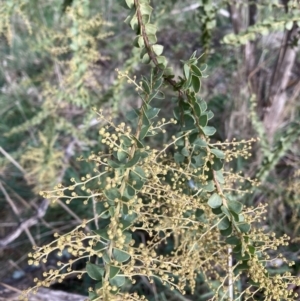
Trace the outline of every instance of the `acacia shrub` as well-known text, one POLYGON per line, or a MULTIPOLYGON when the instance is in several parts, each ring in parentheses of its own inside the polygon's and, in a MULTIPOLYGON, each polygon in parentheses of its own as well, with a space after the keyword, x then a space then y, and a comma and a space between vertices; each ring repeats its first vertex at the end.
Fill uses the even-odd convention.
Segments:
POLYGON ((117 124, 101 110, 94 109, 100 120, 104 120, 107 125, 99 130, 103 151, 90 154, 87 160, 94 163, 94 171, 78 180, 71 178, 71 186, 59 184, 51 191, 41 192, 42 197, 53 200, 64 199, 67 204, 71 202, 96 203, 95 216, 66 234, 60 235, 56 232, 54 241, 45 246, 35 247, 35 251, 29 254, 29 264, 45 263, 50 253, 67 251, 75 257, 67 262, 58 262, 58 268, 45 271, 43 280, 35 279, 36 287, 24 291, 24 297, 41 286, 50 286, 54 281, 62 282, 68 276, 74 274, 79 278, 86 274, 97 282, 89 291, 89 300, 144 300, 146 296, 124 289, 129 284, 134 284, 137 276, 144 276, 152 283, 157 280, 170 289, 184 295, 188 289, 194 294, 197 276, 200 272, 213 293, 211 300, 254 300, 258 292, 263 294, 266 300, 293 300, 298 297, 288 286, 300 284, 299 279, 287 272, 282 275, 270 275, 266 267, 280 258, 292 266, 280 253, 271 257, 269 251, 288 244, 289 237, 285 235, 277 238, 274 233, 266 233, 261 226, 267 205, 248 207, 243 204, 248 190, 242 189, 246 182, 255 187, 258 183, 254 180, 232 172, 225 166, 238 157, 249 158, 251 154, 251 145, 256 139, 218 142, 213 139, 216 129, 208 124, 213 115, 199 94, 205 68, 199 65, 200 58, 195 51, 188 60, 182 62, 182 75, 176 79, 163 54, 163 46, 157 44, 156 27, 151 21, 152 8, 147 0, 119 0, 119 4, 130 11, 126 21, 135 32, 134 46, 139 48, 142 63, 148 64, 148 73, 139 79, 117 69, 119 79, 126 79, 135 89, 142 101, 142 106, 127 113, 131 126, 123 122, 117 124), (166 102, 163 91, 170 87, 174 90, 174 117, 169 120, 159 117, 160 109, 151 106, 153 98, 166 102), (157 148, 150 145, 148 138, 165 132, 169 125, 176 126, 176 133, 169 142, 157 148), (170 253, 159 254, 158 249, 171 237, 174 241, 174 248, 170 253), (137 243, 133 238, 133 234, 141 230, 147 232, 150 238, 147 242, 137 243), (86 270, 73 270, 73 264, 82 259, 86 260, 86 270), (237 285, 241 276, 248 278, 242 290, 237 285), (90 230, 92 221, 95 225, 95 230, 90 230), (106 226, 98 225, 104 219, 106 226))

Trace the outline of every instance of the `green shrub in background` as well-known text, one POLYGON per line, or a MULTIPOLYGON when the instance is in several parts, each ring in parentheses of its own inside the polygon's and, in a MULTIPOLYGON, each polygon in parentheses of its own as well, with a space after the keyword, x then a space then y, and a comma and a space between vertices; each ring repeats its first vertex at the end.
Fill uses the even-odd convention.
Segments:
POLYGON ((102 110, 94 109, 100 121, 106 124, 99 132, 102 148, 100 152, 90 154, 86 160, 94 164, 94 170, 79 180, 71 177, 71 186, 56 185, 55 189, 40 193, 43 197, 55 201, 63 198, 67 203, 82 201, 85 205, 92 201, 95 205, 95 216, 65 235, 55 234, 56 240, 42 247, 35 247, 34 253, 30 254, 30 264, 46 263, 50 253, 67 251, 75 257, 67 262, 58 262, 58 268, 44 272, 44 278, 36 281, 35 288, 26 290, 25 295, 41 286, 50 286, 54 281, 62 282, 68 275, 75 274, 79 278, 86 274, 97 282, 89 291, 89 300, 145 300, 145 295, 127 287, 133 286, 139 277, 146 277, 150 283, 160 283, 181 298, 187 293, 194 295, 199 275, 203 278, 208 288, 211 300, 252 300, 262 295, 265 300, 295 300, 298 296, 289 288, 300 283, 289 271, 282 274, 271 275, 267 268, 276 264, 277 258, 291 265, 280 253, 268 252, 288 244, 288 235, 277 238, 274 233, 265 232, 260 226, 268 205, 248 207, 244 205, 248 190, 243 189, 246 183, 256 186, 257 182, 227 169, 226 165, 238 157, 248 159, 251 155, 251 147, 255 139, 250 140, 217 142, 212 138, 217 129, 207 124, 213 116, 206 103, 199 95, 204 69, 199 63, 200 58, 195 51, 188 60, 182 61, 182 74, 176 78, 163 53, 163 45, 157 44, 156 27, 151 21, 152 8, 147 0, 119 0, 122 7, 130 10, 125 22, 135 31, 134 46, 139 49, 141 62, 148 65, 147 74, 138 79, 127 72, 117 71, 120 80, 125 78, 135 89, 142 101, 141 107, 134 109, 126 114, 129 123, 117 123, 102 110), (156 100, 174 103, 174 119, 158 118, 160 110, 151 104, 156 100), (170 141, 155 149, 149 142, 150 138, 167 131, 172 127, 177 129, 170 141), (86 259, 86 270, 72 269, 76 262, 86 259), (147 240, 139 242, 133 235, 141 231, 147 234, 147 240), (173 92, 173 98, 166 99, 164 92, 171 88, 173 92), (162 251, 171 239, 175 242, 172 248, 162 251), (241 287, 241 278, 245 279, 241 287), (92 221, 95 229, 91 230, 92 221))
MULTIPOLYGON (((33 191, 37 193, 42 189, 48 189, 57 183, 57 180, 62 178, 65 171, 70 165, 69 158, 79 149, 87 149, 95 143, 88 134, 95 123, 90 113, 91 106, 101 104, 100 94, 103 84, 97 79, 100 67, 96 62, 100 60, 104 61, 109 58, 99 52, 98 48, 99 42, 112 34, 108 29, 110 25, 102 19, 99 14, 95 14, 89 10, 89 1, 76 1, 62 13, 62 1, 47 1, 42 3, 34 1, 16 1, 12 0, 3 2, 1 9, 1 21, 0 32, 6 39, 8 43, 1 43, 2 47, 7 46, 2 53, 3 59, 2 74, 5 84, 3 89, 4 93, 1 97, 2 106, 8 113, 3 117, 1 130, 2 134, 1 143, 14 159, 21 163, 23 173, 29 185, 33 185, 33 191), (20 145, 20 139, 25 147, 21 151, 17 149, 20 145)), ((3 169, 9 169, 10 160, 5 156, 1 161, 3 169)))

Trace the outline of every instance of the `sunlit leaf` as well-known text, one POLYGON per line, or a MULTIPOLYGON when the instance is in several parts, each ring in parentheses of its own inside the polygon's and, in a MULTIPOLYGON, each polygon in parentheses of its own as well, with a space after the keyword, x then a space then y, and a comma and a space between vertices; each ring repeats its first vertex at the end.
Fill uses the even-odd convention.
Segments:
POLYGON ((157 56, 160 56, 163 52, 164 47, 161 45, 155 44, 157 45, 153 45, 152 48, 154 52, 157 56))

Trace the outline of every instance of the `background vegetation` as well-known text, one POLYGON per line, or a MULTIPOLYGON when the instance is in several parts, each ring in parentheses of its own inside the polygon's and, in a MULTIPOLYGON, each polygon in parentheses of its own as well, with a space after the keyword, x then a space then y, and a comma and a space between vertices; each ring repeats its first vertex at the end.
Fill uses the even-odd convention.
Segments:
MULTIPOLYGON (((68 207, 62 200, 53 205, 45 203, 38 191, 51 189, 59 183, 69 184, 70 177, 78 180, 93 169, 93 164, 76 158, 87 158, 91 152, 98 153, 102 148, 98 132, 105 124, 98 121, 91 107, 102 108, 104 116, 111 116, 119 122, 126 120, 126 112, 141 105, 141 101, 134 92, 134 88, 117 79, 116 67, 138 77, 144 73, 147 66, 140 64, 139 51, 131 46, 134 38, 128 25, 123 22, 126 17, 126 11, 114 1, 63 0, 7 0, 1 2, 0 15, 0 87, 0 205, 1 211, 0 238, 0 275, 1 281, 23 289, 31 284, 34 277, 42 273, 46 266, 34 268, 27 265, 27 254, 34 245, 41 245, 52 240, 54 232, 63 233, 94 214, 93 204, 84 205, 73 201, 68 207), (23 231, 13 236, 20 227, 23 231)), ((279 259, 277 268, 267 267, 274 274, 290 271, 297 276, 299 272, 299 151, 299 55, 298 46, 300 13, 297 1, 223 1, 203 0, 159 1, 153 0, 151 4, 154 8, 152 17, 158 28, 157 37, 171 66, 179 73, 181 60, 187 60, 195 50, 204 54, 201 58, 202 67, 207 63, 207 78, 202 80, 201 94, 216 117, 210 123, 217 129, 216 140, 224 140, 259 138, 249 159, 238 158, 230 167, 236 172, 241 172, 244 176, 258 179, 261 184, 248 195, 245 201, 248 205, 269 204, 263 227, 280 235, 285 233, 291 237, 291 245, 283 250, 285 257, 296 262, 292 269, 279 259)), ((134 289, 146 292, 150 300, 180 299, 161 285, 152 286, 142 277, 134 289)), ((79 280, 71 278, 63 284, 58 283, 54 287, 84 293, 91 284, 89 277, 79 280)), ((161 108, 160 117, 171 118, 174 104, 167 96, 163 101, 155 100, 155 106, 161 108)), ((197 283, 197 296, 188 296, 192 300, 207 300, 212 296, 200 277, 197 283)), ((158 148, 174 134, 172 127, 166 134, 149 139, 151 144, 158 148)), ((174 242, 170 240, 162 252, 172 249, 174 242)), ((145 234, 141 232, 135 239, 146 239, 145 234)), ((59 259, 52 256, 53 265, 59 259)))

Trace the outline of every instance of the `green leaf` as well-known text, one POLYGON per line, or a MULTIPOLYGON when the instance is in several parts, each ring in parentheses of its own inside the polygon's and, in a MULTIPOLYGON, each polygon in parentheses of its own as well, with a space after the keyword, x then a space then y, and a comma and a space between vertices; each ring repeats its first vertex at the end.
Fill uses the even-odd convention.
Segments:
POLYGON ((120 269, 119 267, 114 266, 110 266, 109 277, 111 279, 113 278, 119 273, 120 269))
POLYGON ((102 202, 97 202, 96 205, 96 210, 99 215, 101 215, 101 218, 104 219, 108 218, 110 217, 110 213, 108 212, 107 208, 104 207, 104 203, 102 202))
POLYGON ((207 106, 206 102, 200 99, 201 100, 197 100, 200 106, 202 112, 205 112, 207 108, 207 106))
POLYGON ((211 195, 208 201, 208 205, 212 208, 216 208, 220 207, 223 203, 222 199, 217 193, 213 193, 215 194, 211 195))
MULTIPOLYGON (((239 219, 239 215, 237 214, 233 211, 229 211, 230 213, 233 217, 236 222, 237 222, 241 221, 239 219)), ((226 209, 228 210, 227 207, 226 209)))
POLYGON ((157 38, 156 35, 149 34, 148 37, 148 39, 149 43, 153 45, 154 44, 157 42, 157 38))
POLYGON ((213 214, 218 215, 222 214, 222 212, 221 207, 217 207, 219 208, 212 208, 212 210, 213 214))
POLYGON ((184 82, 183 86, 182 84, 182 89, 187 90, 191 87, 192 83, 192 76, 189 76, 184 82))
POLYGON ((135 142, 137 147, 140 149, 144 148, 144 147, 143 143, 134 136, 132 136, 132 137, 135 142))
POLYGON ((138 19, 135 13, 131 18, 129 24, 131 28, 135 31, 137 31, 137 30, 139 27, 138 19))
POLYGON ((99 283, 98 281, 95 285, 95 290, 98 290, 102 288, 103 287, 103 283, 101 280, 99 283))
POLYGON ((221 235, 226 237, 230 235, 231 235, 232 231, 232 226, 230 223, 230 226, 226 229, 224 230, 220 230, 221 235))
POLYGON ((120 149, 118 149, 117 154, 117 156, 118 160, 122 162, 123 164, 124 162, 128 157, 128 153, 120 149))
POLYGON ((157 92, 155 96, 156 99, 164 99, 165 97, 164 93, 160 91, 157 91, 157 92))
POLYGON ((108 210, 109 210, 110 216, 114 216, 115 214, 115 206, 110 206, 108 210))
POLYGON ((242 251, 238 253, 235 255, 235 258, 240 261, 249 260, 250 258, 250 256, 248 252, 246 253, 244 252, 243 254, 242 251))
MULTIPOLYGON (((122 210, 122 214, 128 214, 129 211, 128 206, 127 204, 123 203, 123 205, 121 209, 122 210)), ((122 195, 122 202, 124 199, 124 195, 123 197, 122 195)), ((124 200, 126 201, 127 201, 129 200, 124 200)))
POLYGON ((195 65, 192 64, 190 67, 193 73, 198 77, 202 77, 202 73, 200 69, 195 65))
POLYGON ((109 281, 112 286, 115 286, 120 287, 124 285, 125 284, 125 280, 126 280, 125 276, 121 275, 119 275, 115 276, 113 279, 109 279, 111 280, 109 281))
POLYGON ((135 196, 136 192, 134 188, 131 186, 132 185, 126 184, 123 194, 122 199, 123 201, 127 201, 131 199, 135 196))
POLYGON ((229 210, 223 205, 221 207, 221 211, 229 218, 231 218, 231 214, 229 210))
POLYGON ((150 154, 146 151, 141 151, 140 153, 141 159, 144 159, 148 157, 149 155, 150 154))
POLYGON ((121 135, 120 138, 120 142, 127 147, 130 147, 132 145, 132 141, 129 137, 125 135, 121 135))
POLYGON ((196 57, 197 51, 198 50, 194 51, 190 58, 191 59, 195 59, 196 57))
POLYGON ((107 253, 103 253, 102 258, 106 264, 109 264, 111 262, 110 258, 107 253))
POLYGON ((253 255, 255 254, 256 250, 254 246, 249 245, 248 248, 250 254, 253 255))
POLYGON ((245 220, 245 218, 243 214, 239 214, 238 217, 237 221, 242 222, 246 221, 245 220))
POLYGON ((196 128, 195 127, 195 121, 194 117, 189 114, 184 114, 184 125, 183 130, 186 131, 192 129, 196 128))
POLYGON ((183 71, 184 69, 184 74, 187 81, 189 79, 190 69, 190 67, 186 64, 184 64, 183 71))
POLYGON ((127 213, 126 217, 127 215, 127 218, 132 218, 129 220, 125 220, 123 219, 120 223, 121 227, 120 227, 122 230, 123 231, 131 227, 133 223, 132 223, 131 219, 134 220, 132 219, 136 219, 136 215, 133 214, 129 215, 127 213))
POLYGON ((112 160, 108 159, 107 162, 109 166, 115 169, 122 167, 123 165, 116 162, 112 160))
POLYGON ((142 59, 142 63, 147 64, 149 64, 151 60, 148 54, 149 53, 145 53, 142 59))
POLYGON ((148 106, 148 108, 145 113, 145 114, 149 120, 157 116, 160 110, 159 108, 154 108, 150 106, 148 106))
POLYGON ((138 109, 134 109, 130 111, 125 114, 125 118, 130 121, 132 121, 137 118, 139 117, 139 111, 138 109))
POLYGON ((121 223, 123 226, 122 230, 123 228, 123 230, 129 227, 127 224, 128 221, 131 224, 135 219, 136 221, 137 215, 134 211, 134 213, 125 215, 124 217, 123 215, 123 221, 122 219, 121 223))
POLYGON ((110 188, 112 189, 104 190, 104 194, 108 200, 113 201, 116 199, 121 199, 121 195, 118 189, 119 188, 110 188))
POLYGON ((208 183, 207 184, 203 186, 202 185, 203 190, 207 191, 208 192, 213 192, 215 190, 215 186, 213 181, 211 180, 206 182, 208 183))
POLYGON ((234 269, 235 273, 236 271, 249 270, 249 268, 248 261, 243 261, 243 262, 237 265, 234 269))
POLYGON ((129 9, 133 8, 134 4, 134 0, 125 0, 126 4, 127 4, 128 8, 131 8, 129 9))
POLYGON ((194 110, 197 117, 200 118, 202 113, 200 105, 196 102, 193 106, 194 106, 194 110))
POLYGON ((148 99, 148 103, 150 103, 152 99, 154 99, 158 93, 160 91, 154 91, 156 90, 152 91, 153 92, 149 95, 148 99))
POLYGON ((202 140, 204 139, 198 138, 194 141, 194 143, 192 144, 202 147, 206 147, 207 145, 206 141, 202 140))
POLYGON ((125 251, 114 248, 113 250, 113 254, 114 258, 116 261, 121 263, 126 261, 130 258, 130 254, 129 254, 126 252, 125 251))
POLYGON ((142 87, 146 94, 150 94, 151 90, 150 89, 149 84, 146 79, 142 79, 141 81, 142 83, 142 87))
POLYGON ((150 121, 144 113, 142 119, 142 124, 145 126, 149 126, 151 124, 150 121))
POLYGON ((140 152, 138 151, 136 151, 135 154, 134 154, 132 159, 128 161, 125 165, 125 168, 129 168, 132 167, 138 163, 141 157, 140 152))
POLYGON ((232 245, 236 245, 241 244, 241 241, 239 237, 233 236, 229 236, 231 237, 227 237, 225 241, 226 243, 232 245))
POLYGON ((145 2, 141 2, 140 5, 140 10, 142 15, 151 15, 152 9, 152 8, 149 4, 145 2))
POLYGON ((128 245, 132 240, 132 234, 130 232, 126 231, 125 232, 124 230, 123 235, 125 235, 126 239, 125 237, 125 245, 128 245))
POLYGON ((216 130, 215 128, 210 126, 207 126, 202 129, 205 135, 210 136, 214 135, 216 131, 216 130))
POLYGON ((153 24, 148 23, 148 24, 145 25, 146 34, 149 35, 155 35, 157 30, 157 27, 153 24))
POLYGON ((198 208, 197 207, 195 214, 197 220, 203 222, 205 219, 205 215, 203 210, 198 208))
POLYGON ((148 53, 148 49, 145 47, 144 49, 143 47, 140 53, 140 58, 141 60, 144 56, 144 55, 148 53))
POLYGON ((218 171, 222 169, 223 167, 223 162, 218 158, 214 157, 213 159, 213 163, 212 166, 213 170, 218 171))
POLYGON ((160 78, 156 80, 153 86, 154 91, 155 90, 158 90, 161 86, 163 83, 164 79, 162 78, 160 78))
POLYGON ((164 73, 164 70, 160 69, 157 65, 153 70, 155 77, 156 80, 162 78, 164 73))
POLYGON ((210 150, 217 158, 221 159, 225 159, 225 155, 224 152, 218 149, 210 149, 210 150))
POLYGON ((133 44, 133 46, 137 47, 138 48, 143 48, 144 46, 144 41, 142 36, 139 36, 135 37, 133 44))
POLYGON ((89 291, 88 296, 89 300, 93 301, 94 300, 98 298, 98 294, 92 291, 89 291))
POLYGON ((177 164, 180 163, 184 162, 185 158, 184 156, 177 152, 174 154, 174 159, 177 164))
POLYGON ((217 181, 221 184, 225 184, 225 180, 223 174, 224 173, 220 170, 216 171, 216 177, 217 181))
POLYGON ((179 107, 175 107, 173 111, 173 114, 176 120, 180 120, 181 112, 181 111, 179 107))
POLYGON ((237 228, 243 233, 247 233, 249 232, 251 228, 250 224, 243 222, 241 223, 236 223, 237 228))
POLYGON ((174 78, 172 77, 176 76, 174 74, 173 68, 172 67, 168 67, 164 69, 164 77, 174 78))
POLYGON ((205 162, 202 155, 195 155, 197 156, 192 156, 191 161, 194 166, 194 168, 197 168, 203 166, 205 162))
POLYGON ((207 111, 206 114, 207 112, 208 120, 209 120, 213 118, 214 117, 214 113, 211 111, 207 111))
POLYGON ((163 68, 166 68, 167 64, 167 58, 166 60, 165 56, 157 56, 156 59, 158 63, 158 64, 163 66, 163 68))
POLYGON ((157 45, 153 45, 152 48, 154 52, 157 56, 160 56, 163 52, 164 47, 162 45, 156 44, 157 45))
POLYGON ((95 251, 102 251, 106 249, 107 249, 107 244, 105 244, 103 243, 99 240, 93 248, 95 251))
POLYGON ((185 147, 183 147, 182 151, 181 149, 181 154, 186 157, 190 156, 189 155, 189 150, 185 147))
POLYGON ((139 139, 144 139, 146 136, 149 130, 150 126, 151 125, 143 125, 140 132, 139 139))
POLYGON ((108 234, 107 233, 107 229, 99 229, 97 230, 93 230, 93 232, 94 232, 102 238, 106 239, 104 240, 109 240, 108 234))
POLYGON ((175 145, 178 146, 184 146, 185 143, 183 138, 176 140, 175 145))
POLYGON ((192 75, 192 84, 194 92, 197 93, 199 92, 201 86, 200 79, 196 76, 192 75))
POLYGON ((220 221, 218 224, 218 229, 220 230, 224 230, 228 229, 231 224, 229 220, 225 215, 220 221))
POLYGON ((194 130, 190 133, 188 137, 190 144, 194 144, 194 143, 198 137, 199 135, 199 133, 197 129, 194 130))
POLYGON ((206 127, 206 126, 208 122, 208 118, 206 114, 204 114, 200 116, 199 119, 199 123, 201 127, 206 127))
POLYGON ((98 265, 88 262, 86 265, 87 274, 93 279, 96 280, 101 280, 104 274, 104 267, 102 267, 98 265))
POLYGON ((229 209, 237 214, 240 214, 241 213, 243 208, 243 204, 238 201, 229 200, 228 203, 228 207, 229 209))
POLYGON ((134 189, 138 191, 143 187, 145 180, 143 179, 138 175, 132 171, 130 171, 129 178, 129 182, 133 187, 134 189))
POLYGON ((235 253, 241 253, 242 249, 242 244, 238 244, 233 248, 232 252, 235 253))
POLYGON ((136 173, 138 177, 139 176, 142 180, 146 180, 146 175, 143 169, 139 166, 135 166, 133 174, 136 173))

